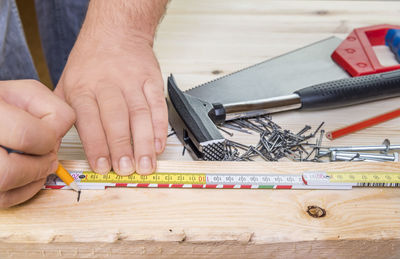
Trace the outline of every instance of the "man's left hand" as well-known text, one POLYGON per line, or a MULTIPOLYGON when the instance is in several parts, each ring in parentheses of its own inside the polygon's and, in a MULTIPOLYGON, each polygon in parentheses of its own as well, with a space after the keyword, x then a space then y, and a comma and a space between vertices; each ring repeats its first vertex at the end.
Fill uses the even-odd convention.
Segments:
POLYGON ((164 93, 164 86, 159 66, 152 48, 152 41, 140 35, 127 37, 123 35, 115 35, 111 32, 98 32, 105 35, 81 33, 69 57, 66 67, 55 91, 60 96, 64 98, 75 110, 77 117, 76 125, 90 165, 95 172, 104 174, 110 171, 111 167, 120 175, 128 175, 136 171, 141 174, 150 174, 156 169, 156 154, 163 152, 166 143, 167 129, 168 125, 167 110, 164 93))

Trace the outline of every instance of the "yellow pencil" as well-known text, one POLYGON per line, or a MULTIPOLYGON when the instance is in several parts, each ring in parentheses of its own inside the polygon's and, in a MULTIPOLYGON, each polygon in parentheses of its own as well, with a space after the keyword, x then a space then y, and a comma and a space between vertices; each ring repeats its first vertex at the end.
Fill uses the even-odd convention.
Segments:
POLYGON ((74 179, 68 172, 60 163, 56 172, 57 176, 66 184, 74 190, 80 193, 81 190, 77 184, 74 179))

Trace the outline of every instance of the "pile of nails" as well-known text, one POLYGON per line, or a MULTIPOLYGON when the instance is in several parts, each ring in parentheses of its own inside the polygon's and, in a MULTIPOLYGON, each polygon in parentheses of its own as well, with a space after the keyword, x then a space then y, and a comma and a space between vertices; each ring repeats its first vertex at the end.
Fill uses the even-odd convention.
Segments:
POLYGON ((397 152, 389 153, 396 150, 400 150, 400 145, 390 145, 390 140, 385 140, 382 145, 374 146, 329 147, 321 147, 323 137, 325 132, 322 128, 324 121, 313 131, 309 133, 312 128, 307 125, 297 133, 284 129, 273 121, 270 116, 261 116, 250 119, 238 119, 224 123, 219 129, 232 137, 233 133, 227 130, 232 130, 250 134, 259 134, 259 140, 256 146, 243 144, 227 139, 225 152, 224 161, 252 161, 259 156, 266 161, 276 161, 285 157, 293 161, 310 162, 345 161, 365 161, 370 162, 375 161, 379 162, 392 161, 399 161, 399 155, 397 152), (316 138, 314 143, 309 142, 316 138))
POLYGON ((219 129, 231 136, 233 136, 229 129, 250 134, 254 133, 259 134, 260 137, 257 145, 253 146, 249 146, 227 139, 226 144, 225 156, 223 160, 228 161, 253 161, 255 157, 260 157, 266 161, 277 161, 282 158, 286 157, 294 161, 320 161, 318 155, 324 133, 322 127, 324 123, 321 123, 316 130, 310 132, 311 126, 306 125, 303 129, 296 133, 291 132, 290 130, 284 129, 273 121, 270 116, 261 116, 250 119, 238 119, 224 123, 219 129), (308 141, 317 136, 316 143, 309 143, 308 141))

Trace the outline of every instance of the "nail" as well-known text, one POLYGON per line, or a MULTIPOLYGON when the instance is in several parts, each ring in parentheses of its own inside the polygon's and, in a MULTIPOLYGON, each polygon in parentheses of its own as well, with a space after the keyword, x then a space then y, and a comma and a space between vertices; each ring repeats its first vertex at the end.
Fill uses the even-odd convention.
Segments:
POLYGON ((101 157, 97 159, 96 164, 95 172, 101 174, 105 174, 109 172, 110 170, 110 165, 108 159, 104 157, 101 157))
POLYGON ((118 173, 122 175, 128 175, 133 173, 134 171, 132 160, 127 156, 123 156, 125 157, 120 158, 119 163, 119 168, 118 173))
POLYGON ((155 149, 157 153, 161 153, 162 151, 162 144, 160 140, 158 139, 156 139, 155 142, 155 149))
POLYGON ((152 162, 149 156, 145 156, 141 158, 139 162, 139 168, 140 172, 138 173, 144 174, 153 172, 152 171, 152 162))

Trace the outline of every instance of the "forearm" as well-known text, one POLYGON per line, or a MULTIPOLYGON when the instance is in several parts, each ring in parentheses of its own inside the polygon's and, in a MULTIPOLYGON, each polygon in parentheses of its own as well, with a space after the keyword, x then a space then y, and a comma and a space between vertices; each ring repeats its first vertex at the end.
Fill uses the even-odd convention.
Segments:
POLYGON ((152 44, 156 29, 165 11, 168 0, 91 0, 89 6, 85 21, 82 28, 81 33, 86 36, 104 37, 121 37, 127 40, 132 37, 140 37, 145 39, 152 44))

